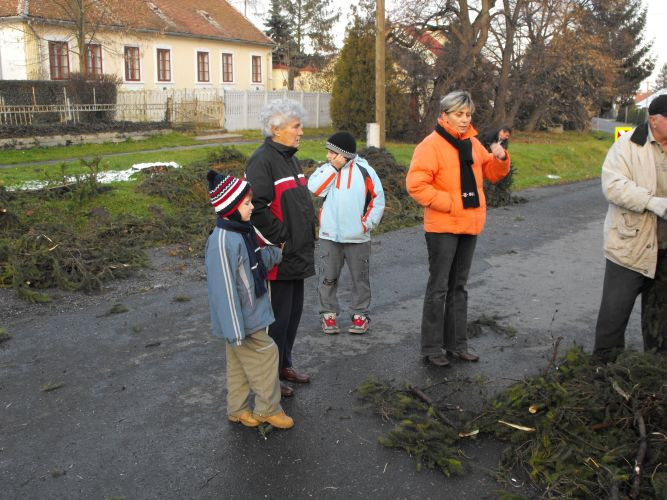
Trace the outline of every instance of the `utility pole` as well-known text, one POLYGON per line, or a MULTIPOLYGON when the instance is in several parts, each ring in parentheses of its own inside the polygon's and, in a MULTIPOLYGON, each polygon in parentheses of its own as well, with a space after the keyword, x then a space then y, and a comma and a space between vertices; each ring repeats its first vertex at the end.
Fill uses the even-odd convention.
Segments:
POLYGON ((376 0, 376 47, 375 70, 375 106, 376 110, 375 117, 375 122, 379 125, 380 147, 384 147, 386 134, 385 117, 386 115, 385 106, 385 15, 384 0, 376 0))

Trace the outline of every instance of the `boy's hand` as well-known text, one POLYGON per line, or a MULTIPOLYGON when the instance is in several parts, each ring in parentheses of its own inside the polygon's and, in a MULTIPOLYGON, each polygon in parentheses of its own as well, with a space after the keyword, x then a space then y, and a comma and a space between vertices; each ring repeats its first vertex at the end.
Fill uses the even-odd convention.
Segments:
POLYGON ((342 155, 338 153, 328 150, 326 157, 330 164, 337 170, 339 170, 347 163, 348 159, 342 155))

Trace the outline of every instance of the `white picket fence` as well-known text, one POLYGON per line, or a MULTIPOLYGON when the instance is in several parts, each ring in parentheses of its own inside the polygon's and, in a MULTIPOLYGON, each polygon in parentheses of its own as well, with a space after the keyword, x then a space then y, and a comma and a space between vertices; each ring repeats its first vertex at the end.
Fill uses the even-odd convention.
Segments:
POLYGON ((197 89, 178 89, 180 90, 120 91, 117 98, 118 109, 116 119, 126 121, 159 121, 207 123, 223 127, 229 131, 253 129, 259 129, 259 114, 263 106, 270 101, 287 98, 297 101, 303 106, 306 112, 304 126, 320 128, 332 125, 329 109, 331 96, 327 93, 312 93, 289 91, 266 92, 258 91, 225 91, 197 89), (221 108, 224 103, 224 112, 221 108))

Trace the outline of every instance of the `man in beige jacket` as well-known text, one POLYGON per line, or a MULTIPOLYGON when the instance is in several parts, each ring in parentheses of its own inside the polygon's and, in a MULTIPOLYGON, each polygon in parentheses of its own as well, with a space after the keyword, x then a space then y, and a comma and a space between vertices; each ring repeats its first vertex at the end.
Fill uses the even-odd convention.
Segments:
POLYGON ((602 299, 596 327, 594 354, 604 360, 612 360, 624 346, 624 336, 626 327, 637 296, 642 294, 642 332, 644 349, 667 353, 667 94, 653 99, 649 107, 649 121, 623 136, 610 149, 603 164, 601 176, 603 193, 610 203, 604 225, 604 250, 606 262, 602 299))

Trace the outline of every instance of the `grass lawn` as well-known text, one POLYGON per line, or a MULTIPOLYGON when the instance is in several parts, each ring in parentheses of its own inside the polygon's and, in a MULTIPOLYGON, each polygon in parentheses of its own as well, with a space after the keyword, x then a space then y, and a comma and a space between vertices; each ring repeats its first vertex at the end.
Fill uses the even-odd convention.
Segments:
MULTIPOLYGON (((526 133, 517 132, 513 135, 509 150, 515 170, 514 190, 590 179, 598 176, 603 159, 613 140, 612 135, 596 132, 587 133, 569 132, 554 134, 544 132, 526 133)), ((27 151, 45 159, 77 157, 74 152, 78 151, 84 156, 114 152, 137 152, 130 155, 104 158, 101 163, 102 170, 124 170, 136 163, 151 162, 175 162, 184 165, 205 159, 210 152, 221 146, 216 144, 210 147, 191 150, 155 152, 141 152, 141 150, 192 144, 195 139, 182 133, 170 133, 145 140, 112 144, 43 148, 27 151)), ((30 180, 56 180, 64 175, 89 174, 89 168, 76 161, 58 165, 11 167, 0 169, 0 185, 11 186, 30 180)), ((321 162, 325 160, 324 137, 331 133, 331 129, 308 129, 301 144, 299 158, 321 162), (319 137, 314 140, 307 137, 319 137)), ((406 143, 388 142, 387 147, 400 165, 408 167, 415 145, 406 143)), ((241 131, 242 137, 251 139, 254 133, 258 141, 234 146, 248 157, 257 147, 262 138, 257 131, 241 131)), ((21 151, 5 151, 0 154, 3 163, 8 163, 6 155, 15 155, 21 151)), ((364 144, 359 142, 358 149, 363 148, 364 144)))
MULTIPOLYGON (((0 189, 3 229, 0 240, 0 287, 13 286, 28 300, 46 300, 38 289, 56 287, 94 291, 110 276, 118 276, 146 263, 144 247, 174 242, 196 252, 202 249, 214 217, 207 199, 205 173, 210 165, 223 165, 233 175, 242 175, 246 157, 256 149, 261 141, 255 141, 223 150, 219 144, 197 149, 154 152, 136 151, 140 143, 147 149, 156 148, 153 142, 115 144, 114 151, 131 154, 104 158, 97 166, 78 161, 62 164, 0 168, 0 186, 14 186, 30 180, 49 181, 56 185, 61 183, 63 175, 88 174, 93 170, 126 170, 136 163, 153 162, 176 162, 187 168, 169 170, 166 174, 154 176, 139 174, 129 181, 100 186, 84 175, 67 190, 57 189, 17 194, 0 189)), ((516 170, 514 181, 517 189, 588 179, 598 177, 603 158, 612 141, 612 136, 592 133, 529 134, 515 133, 509 150, 516 170)), ((384 171, 387 206, 380 233, 419 223, 422 210, 405 192, 404 179, 415 145, 391 142, 387 146, 400 165, 397 172, 384 171)), ((312 131, 302 142, 298 157, 321 162, 325 159, 325 139, 331 130, 312 131)), ((52 148, 54 152, 71 151, 71 148, 52 148)), ((189 137, 175 135, 179 141, 189 137)))
POLYGON ((7 165, 20 163, 37 162, 63 159, 101 156, 107 154, 126 152, 141 151, 178 146, 184 146, 201 143, 191 135, 178 132, 172 132, 163 134, 156 134, 146 139, 138 140, 128 139, 120 143, 109 142, 100 144, 80 144, 67 146, 39 147, 19 150, 5 149, 0 151, 0 164, 7 165))

